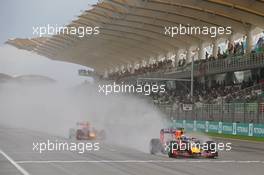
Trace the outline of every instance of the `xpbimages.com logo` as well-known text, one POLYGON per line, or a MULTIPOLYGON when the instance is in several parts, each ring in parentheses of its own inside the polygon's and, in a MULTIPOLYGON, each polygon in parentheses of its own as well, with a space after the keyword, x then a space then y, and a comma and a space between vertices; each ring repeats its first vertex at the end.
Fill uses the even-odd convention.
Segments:
POLYGON ((35 35, 39 37, 45 36, 60 35, 58 34, 69 35, 75 35, 81 38, 87 35, 98 35, 100 32, 99 27, 97 26, 92 27, 92 26, 71 26, 63 26, 51 25, 49 24, 45 26, 33 26, 33 35, 35 35))
POLYGON ((39 152, 40 154, 44 152, 65 151, 76 152, 80 154, 82 154, 86 152, 97 151, 101 150, 100 149, 100 143, 98 142, 93 142, 95 143, 89 142, 68 142, 56 140, 55 141, 47 140, 48 141, 34 142, 33 141, 32 147, 33 145, 32 150, 35 152, 39 152))
POLYGON ((164 34, 170 36, 170 37, 174 37, 178 35, 208 35, 213 38, 214 38, 220 35, 230 35, 232 34, 232 30, 231 26, 224 27, 220 26, 193 26, 180 24, 176 26, 165 26, 164 29, 164 34))
POLYGON ((145 95, 149 95, 152 93, 159 93, 157 92, 164 93, 165 91, 165 85, 149 84, 135 84, 137 85, 129 84, 124 84, 123 82, 119 84, 116 84, 115 82, 112 84, 99 84, 98 87, 98 92, 107 95, 114 93, 142 93, 145 95))
POLYGON ((205 151, 210 151, 211 153, 215 153, 218 151, 231 151, 232 147, 232 143, 228 142, 229 143, 225 143, 219 142, 220 143, 212 142, 210 143, 206 142, 202 143, 198 142, 185 142, 180 140, 179 142, 175 142, 167 143, 164 144, 165 151, 170 152, 179 151, 194 150, 194 148, 198 151, 196 152, 205 151))

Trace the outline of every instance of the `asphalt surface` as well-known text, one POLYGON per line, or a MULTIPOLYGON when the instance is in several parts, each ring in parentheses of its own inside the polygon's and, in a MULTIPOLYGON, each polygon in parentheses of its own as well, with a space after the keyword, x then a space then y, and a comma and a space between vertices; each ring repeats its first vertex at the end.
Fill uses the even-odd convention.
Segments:
MULTIPOLYGON (((259 143, 229 140, 224 140, 232 143, 232 150, 228 152, 220 152, 220 157, 216 159, 177 159, 169 158, 164 155, 152 155, 133 149, 122 146, 118 146, 104 143, 100 143, 100 151, 95 151, 87 152, 80 154, 76 152, 66 151, 48 151, 41 153, 33 150, 33 142, 50 140, 57 141, 57 140, 69 142, 69 140, 38 132, 35 132, 24 129, 17 129, 4 127, 0 127, 0 175, 14 175, 18 174, 35 175, 83 175, 85 174, 98 175, 159 175, 224 175, 229 174, 236 175, 263 175, 264 169, 264 143, 259 143)), ((147 139, 145 144, 148 144, 147 139)))

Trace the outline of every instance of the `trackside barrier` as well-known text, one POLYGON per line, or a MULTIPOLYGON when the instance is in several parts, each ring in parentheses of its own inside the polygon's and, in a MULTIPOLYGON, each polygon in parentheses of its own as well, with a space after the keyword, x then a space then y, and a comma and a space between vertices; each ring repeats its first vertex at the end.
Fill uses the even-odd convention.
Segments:
POLYGON ((172 124, 171 122, 171 127, 175 128, 179 128, 180 127, 184 128, 188 131, 197 131, 209 133, 229 134, 235 135, 248 136, 260 137, 264 137, 264 124, 243 123, 237 123, 219 122, 211 121, 191 120, 173 120, 172 124))

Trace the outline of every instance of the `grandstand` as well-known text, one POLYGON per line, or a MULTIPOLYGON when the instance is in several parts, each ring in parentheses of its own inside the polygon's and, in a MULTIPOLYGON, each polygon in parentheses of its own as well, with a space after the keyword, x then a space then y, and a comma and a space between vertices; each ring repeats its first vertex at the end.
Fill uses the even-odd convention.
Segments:
POLYGON ((183 0, 104 0, 95 5, 92 9, 85 11, 75 20, 67 26, 99 26, 100 30, 99 35, 82 38, 70 35, 59 34, 47 37, 28 39, 13 39, 6 42, 20 49, 32 51, 52 59, 80 64, 91 67, 104 80, 135 83, 139 80, 148 80, 154 83, 164 83, 168 87, 165 94, 158 93, 152 94, 153 102, 157 105, 172 118, 205 120, 264 123, 264 101, 263 94, 264 72, 264 1, 258 0, 254 1, 248 0, 243 1, 225 0, 211 0, 203 1, 191 0, 187 1, 183 0), (231 27, 232 34, 217 35, 213 37, 208 35, 196 34, 179 35, 172 37, 165 35, 164 27, 180 24, 185 26, 192 25, 200 27, 206 26, 211 27, 217 26, 231 27), (191 79, 193 75, 193 93, 191 93, 190 83, 185 79, 191 79), (192 110, 186 110, 184 106, 192 104, 192 110))

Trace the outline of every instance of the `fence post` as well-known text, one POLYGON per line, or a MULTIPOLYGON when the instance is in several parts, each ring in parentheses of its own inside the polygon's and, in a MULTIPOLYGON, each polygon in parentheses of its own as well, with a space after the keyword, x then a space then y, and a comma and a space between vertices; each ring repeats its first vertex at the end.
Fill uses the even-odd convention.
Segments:
POLYGON ((235 103, 232 103, 232 107, 231 105, 232 108, 231 112, 233 113, 231 113, 232 117, 232 122, 236 122, 234 121, 235 111, 235 103))
POLYGON ((181 105, 177 111, 177 118, 175 119, 180 119, 179 115, 180 116, 181 105))
POLYGON ((169 112, 170 119, 173 119, 173 113, 172 110, 173 112, 173 107, 171 105, 169 112))
POLYGON ((194 104, 192 104, 191 116, 191 120, 194 120, 194 104))
POLYGON ((209 121, 210 119, 210 107, 211 106, 207 105, 207 116, 206 121, 209 121))
POLYGON ((244 110, 243 111, 243 122, 246 123, 246 115, 245 117, 246 109, 246 103, 244 101, 243 106, 244 110))
MULTIPOLYGON (((260 104, 261 103, 257 102, 257 124, 259 124, 259 118, 260 108, 260 104)), ((262 111, 262 106, 261 109, 262 111)))
POLYGON ((199 119, 202 120, 203 120, 203 112, 204 104, 202 104, 200 110, 200 114, 199 119))
POLYGON ((223 101, 222 99, 221 108, 221 121, 224 122, 224 110, 223 101))
POLYGON ((230 103, 227 103, 227 108, 228 120, 230 117, 230 103))

